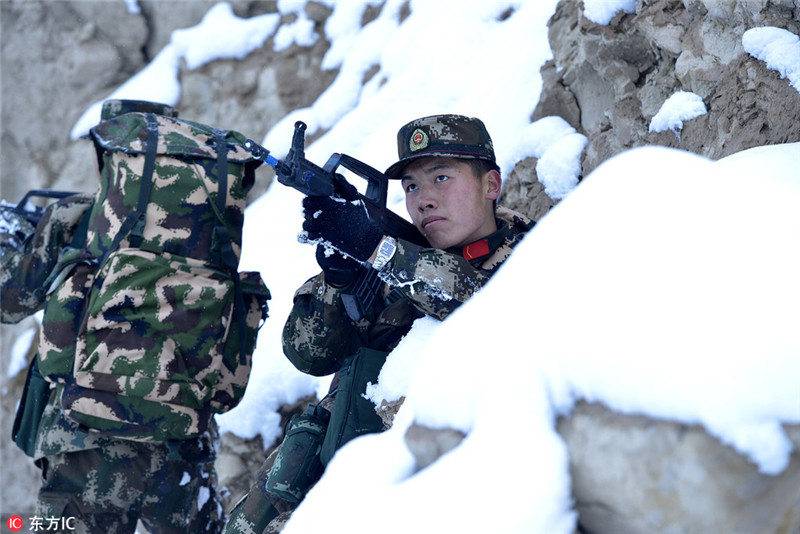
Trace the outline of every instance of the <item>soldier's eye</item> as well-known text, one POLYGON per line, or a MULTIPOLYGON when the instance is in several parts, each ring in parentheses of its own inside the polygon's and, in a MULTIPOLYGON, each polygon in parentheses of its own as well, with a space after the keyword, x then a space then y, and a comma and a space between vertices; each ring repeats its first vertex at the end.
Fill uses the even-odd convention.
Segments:
POLYGON ((449 177, 445 175, 440 175, 435 178, 435 181, 440 182, 445 181, 449 179, 449 177))
POLYGON ((417 185, 412 183, 413 184, 407 184, 405 188, 406 193, 409 193, 414 191, 417 189, 417 185))

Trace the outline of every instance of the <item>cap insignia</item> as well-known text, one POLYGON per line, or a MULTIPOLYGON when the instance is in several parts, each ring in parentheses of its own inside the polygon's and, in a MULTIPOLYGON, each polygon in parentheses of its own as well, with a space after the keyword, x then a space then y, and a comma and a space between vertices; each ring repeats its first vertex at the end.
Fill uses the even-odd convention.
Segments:
POLYGON ((421 129, 417 127, 412 133, 410 137, 409 144, 409 149, 413 152, 423 149, 427 147, 429 143, 429 138, 427 134, 421 129))

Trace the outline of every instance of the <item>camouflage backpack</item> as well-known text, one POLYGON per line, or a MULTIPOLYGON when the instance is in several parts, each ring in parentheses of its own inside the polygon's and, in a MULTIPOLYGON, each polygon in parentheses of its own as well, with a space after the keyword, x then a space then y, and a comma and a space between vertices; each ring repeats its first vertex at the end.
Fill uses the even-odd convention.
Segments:
POLYGON ((237 273, 246 196, 254 182, 254 171, 258 164, 241 146, 246 139, 238 133, 178 119, 168 106, 137 102, 134 109, 154 112, 128 111, 131 101, 107 101, 103 108, 103 121, 90 131, 99 160, 101 184, 88 216, 85 245, 63 249, 50 283, 51 293, 44 313, 39 353, 41 374, 59 385, 63 412, 83 426, 118 437, 150 441, 188 438, 204 432, 213 414, 228 411, 240 401, 249 377, 257 331, 266 316, 267 289, 258 272, 237 273))

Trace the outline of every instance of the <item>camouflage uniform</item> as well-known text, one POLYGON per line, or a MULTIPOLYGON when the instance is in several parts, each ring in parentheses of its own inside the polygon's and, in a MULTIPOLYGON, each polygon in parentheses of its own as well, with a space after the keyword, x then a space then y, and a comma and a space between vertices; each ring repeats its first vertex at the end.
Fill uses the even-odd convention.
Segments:
POLYGON ((367 317, 355 323, 349 319, 342 306, 341 295, 344 290, 325 283, 323 273, 309 280, 294 295, 294 306, 283 331, 283 348, 287 357, 299 370, 317 376, 323 376, 337 371, 344 359, 360 347, 390 351, 409 330, 414 320, 425 314, 441 321, 482 287, 508 256, 532 224, 525 216, 504 208, 498 208, 496 213, 498 230, 486 238, 486 253, 468 260, 470 253, 480 245, 473 244, 445 251, 432 248, 424 248, 403 240, 398 240, 397 252, 382 272, 382 276, 396 281, 394 293, 389 293, 389 284, 385 285, 384 293, 396 301, 388 303, 372 317, 367 317), (395 299, 398 291, 404 298, 395 299))
MULTIPOLYGON (((295 294, 293 307, 283 331, 283 352, 299 370, 319 377, 338 371, 345 359, 361 347, 390 352, 410 329, 414 321, 424 315, 443 319, 481 288, 501 265, 533 224, 525 216, 504 208, 497 208, 498 230, 485 239, 484 254, 468 259, 475 248, 480 249, 483 245, 470 245, 446 251, 421 247, 399 239, 397 253, 383 272, 397 278, 417 281, 392 290, 388 284, 384 285, 384 302, 371 314, 355 324, 346 314, 341 302, 342 289, 327 284, 322 273, 308 280, 295 294)), ((266 480, 278 450, 266 458, 248 495, 240 501, 232 511, 225 532, 231 534, 256 534, 279 531, 296 506, 265 490, 266 480), (277 517, 264 526, 264 509, 271 506, 277 517)), ((333 404, 333 395, 329 395, 321 403, 329 409, 333 404)), ((336 390, 336 376, 330 390, 336 390)))
MULTIPOLYGON (((416 319, 424 315, 442 320, 481 288, 505 260, 533 223, 523 215, 504 208, 495 211, 496 232, 476 242, 444 251, 398 239, 396 251, 387 265, 380 270, 380 277, 387 283, 383 294, 390 299, 382 309, 356 323, 350 321, 343 309, 341 296, 344 291, 325 283, 323 275, 310 279, 295 294, 294 307, 283 332, 284 353, 300 371, 320 376, 337 371, 343 360, 361 346, 390 352, 416 319)), ((409 163, 420 158, 439 156, 484 160, 497 170, 492 141, 484 125, 479 119, 455 115, 435 115, 414 120, 403 126, 397 134, 399 161, 389 167, 385 173, 388 178, 397 179, 409 163)))
MULTIPOLYGON (((34 457, 36 463, 42 470, 42 483, 35 515, 42 517, 75 517, 75 532, 134 532, 139 519, 151 532, 219 532, 224 522, 224 513, 216 486, 215 460, 219 434, 212 418, 208 428, 197 437, 161 442, 137 442, 104 436, 84 429, 65 416, 61 407, 62 383, 52 388, 38 428, 34 457)), ((71 243, 78 222, 92 203, 92 197, 76 196, 56 202, 47 209, 33 236, 26 241, 23 251, 3 253, 0 274, 0 318, 4 322, 16 322, 44 306, 52 275, 62 249, 71 243)))
POLYGON ((138 519, 151 533, 195 532, 219 532, 224 520, 221 498, 216 489, 217 483, 215 464, 218 435, 215 425, 199 438, 159 443, 149 443, 100 437, 79 428, 63 416, 54 392, 43 416, 37 439, 37 463, 42 469, 42 482, 35 514, 40 517, 76 517, 76 532, 134 533, 138 519))
POLYGON ((60 251, 71 242, 75 228, 81 218, 92 203, 92 197, 87 195, 77 195, 58 201, 46 210, 38 224, 39 232, 34 231, 24 242, 24 252, 8 248, 2 258, 2 269, 0 269, 0 319, 4 323, 16 323, 40 309, 44 306, 47 288, 42 286, 56 265, 60 251))

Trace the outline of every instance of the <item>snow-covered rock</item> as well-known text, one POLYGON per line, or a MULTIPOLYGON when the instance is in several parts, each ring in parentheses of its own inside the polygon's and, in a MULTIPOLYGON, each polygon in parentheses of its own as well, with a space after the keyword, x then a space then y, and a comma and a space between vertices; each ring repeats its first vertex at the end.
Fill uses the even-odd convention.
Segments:
MULTIPOLYGON (((583 177, 610 157, 626 149, 647 144, 677 147, 715 159, 755 146, 800 140, 800 93, 797 88, 800 71, 800 20, 793 2, 688 0, 680 3, 669 0, 639 0, 634 11, 626 1, 584 2, 580 0, 561 0, 549 24, 549 39, 554 59, 542 68, 543 90, 532 120, 558 115, 589 139, 581 160, 583 177), (679 137, 667 128, 649 128, 653 119, 671 94, 688 91, 697 95, 695 110, 702 104, 708 112, 702 116, 695 111, 691 120, 685 119, 679 137)), ((528 175, 519 184, 513 175, 506 185, 503 201, 527 212, 524 200, 517 196, 535 190, 529 183, 537 179, 528 175)))
POLYGON ((778 475, 765 475, 731 447, 722 444, 697 425, 688 425, 641 416, 616 413, 602 405, 581 402, 577 405, 570 416, 559 420, 558 429, 569 451, 572 492, 582 525, 586 531, 595 534, 648 534, 656 532, 697 533, 723 532, 740 534, 793 532, 800 527, 800 519, 797 514, 800 501, 800 425, 788 425, 785 429, 795 448, 789 465, 778 475))

